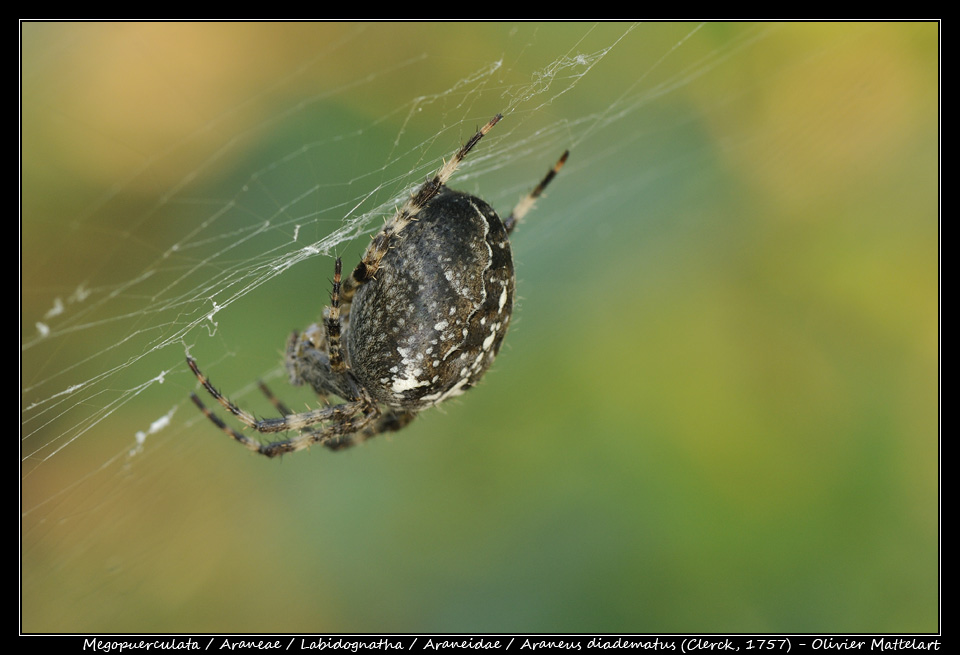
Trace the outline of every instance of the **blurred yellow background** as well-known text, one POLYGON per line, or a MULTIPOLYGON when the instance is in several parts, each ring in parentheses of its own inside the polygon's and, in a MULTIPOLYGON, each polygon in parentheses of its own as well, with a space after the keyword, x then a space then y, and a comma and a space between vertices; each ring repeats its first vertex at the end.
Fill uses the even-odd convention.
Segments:
POLYGON ((22 27, 21 344, 22 631, 157 631, 926 632, 938 630, 938 135, 939 27, 936 23, 479 24, 23 23, 22 27), (392 204, 498 110, 506 115, 451 182, 506 212, 567 147, 569 164, 513 237, 520 299, 504 349, 482 385, 394 435, 336 455, 318 448, 273 462, 248 454, 201 417, 187 397, 198 385, 183 361, 188 350, 222 391, 260 415, 272 411, 253 384, 260 377, 297 409, 312 399, 284 382, 281 354, 288 333, 315 321, 327 300, 335 255, 350 268, 392 204), (303 249, 345 229, 329 251, 303 249))

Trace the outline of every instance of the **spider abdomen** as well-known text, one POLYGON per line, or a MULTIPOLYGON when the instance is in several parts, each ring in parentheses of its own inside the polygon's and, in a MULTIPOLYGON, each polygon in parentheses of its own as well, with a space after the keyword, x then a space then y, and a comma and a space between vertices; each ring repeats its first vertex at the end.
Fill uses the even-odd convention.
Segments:
POLYGON ((357 290, 344 333, 347 360, 354 375, 376 400, 393 408, 422 409, 459 394, 476 384, 492 363, 507 330, 513 307, 515 279, 512 256, 506 231, 497 213, 482 199, 445 188, 399 234, 383 258, 375 277, 357 290))

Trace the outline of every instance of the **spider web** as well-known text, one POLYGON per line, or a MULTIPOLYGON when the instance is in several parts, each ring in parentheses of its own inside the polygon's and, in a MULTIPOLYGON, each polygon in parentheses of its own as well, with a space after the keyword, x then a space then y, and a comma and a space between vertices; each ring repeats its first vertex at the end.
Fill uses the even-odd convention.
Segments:
MULTIPOLYGON (((554 107, 624 41, 643 40, 636 25, 575 26, 561 43, 566 49, 539 67, 526 55, 464 64, 465 76, 397 91, 397 78, 416 80, 440 55, 430 48, 395 61, 362 64, 349 81, 339 84, 317 82, 329 68, 351 58, 384 27, 340 26, 331 41, 273 79, 235 91, 246 95, 222 108, 177 108, 198 114, 183 119, 184 124, 155 126, 175 134, 168 142, 159 135, 148 146, 122 141, 124 134, 91 135, 57 94, 95 93, 78 87, 84 81, 52 79, 73 55, 86 55, 96 67, 117 53, 90 51, 97 40, 153 63, 164 76, 163 60, 178 29, 146 25, 26 25, 24 66, 25 142, 43 128, 30 119, 33 112, 56 116, 65 132, 85 129, 70 146, 78 149, 101 137, 112 151, 103 156, 109 185, 77 201, 84 204, 56 208, 42 219, 29 212, 24 221, 22 360, 22 461, 25 480, 92 433, 109 432, 117 413, 184 371, 183 357, 196 343, 219 338, 223 313, 268 284, 289 276, 313 275, 309 299, 290 297, 298 315, 314 321, 327 297, 332 257, 363 235, 374 232, 402 200, 491 115, 499 111, 508 118, 467 161, 452 185, 469 188, 498 170, 516 171, 517 178, 484 195, 503 205, 524 194, 560 152, 632 118, 644 106, 695 78, 765 33, 765 26, 748 27, 733 41, 660 80, 647 79, 701 27, 695 24, 671 28, 673 45, 636 71, 636 78, 595 111, 572 117, 559 115, 554 107), (364 117, 344 116, 343 104, 361 103, 368 94, 390 97, 385 112, 363 105, 364 117), (29 55, 37 41, 62 39, 69 37, 39 62, 29 55), (327 264, 300 273, 309 261, 327 264)), ((169 426, 186 401, 180 396, 160 415, 142 422, 96 474, 139 454, 155 434, 169 426)), ((75 111, 104 112, 106 122, 139 100, 121 97, 131 89, 109 90, 122 96, 105 97, 75 111)), ((29 155, 25 152, 25 187, 40 194, 29 155)), ((25 503, 25 517, 41 511, 56 495, 25 503)), ((251 372, 259 377, 276 378, 280 369, 261 365, 251 372)), ((122 75, 135 64, 124 63, 115 74, 122 75)), ((617 147, 592 157, 614 157, 617 147)), ((26 193, 25 211, 34 210, 26 193)), ((260 75, 277 75, 273 67, 260 75)))
MULTIPOLYGON (((281 354, 288 333, 316 321, 328 297, 335 256, 350 270, 371 236, 413 190, 497 111, 505 117, 468 157, 449 185, 475 193, 505 213, 568 148, 571 161, 541 203, 554 206, 541 217, 535 209, 522 227, 521 280, 557 274, 566 266, 559 257, 599 234, 615 240, 619 215, 631 222, 642 194, 667 204, 655 191, 664 179, 693 176, 721 150, 749 152, 760 131, 729 129, 706 147, 695 136, 719 124, 754 91, 863 37, 859 31, 828 36, 807 52, 736 84, 746 62, 792 38, 790 26, 759 24, 367 24, 85 24, 23 23, 22 34, 21 411, 20 459, 26 629, 113 629, 109 618, 125 611, 102 600, 114 590, 119 600, 145 584, 165 608, 190 592, 156 582, 180 564, 164 563, 164 539, 127 541, 133 533, 150 533, 150 515, 178 509, 169 529, 195 533, 197 525, 217 522, 216 508, 195 505, 196 495, 235 483, 218 469, 224 458, 244 456, 188 400, 197 383, 183 360, 188 353, 232 400, 265 414, 271 410, 256 388, 261 379, 295 408, 309 405, 310 395, 286 386, 281 354), (69 589, 63 602, 38 611, 58 589, 69 589), (77 611, 88 599, 100 606, 77 611)), ((124 629, 203 628, 176 616, 123 620, 124 629)), ((768 129, 761 135, 777 146, 765 158, 802 148, 799 136, 768 129)), ((558 306, 572 300, 560 289, 544 293, 558 306)), ((195 543, 198 563, 219 558, 195 543)), ((664 226, 649 218, 654 244, 664 226)))

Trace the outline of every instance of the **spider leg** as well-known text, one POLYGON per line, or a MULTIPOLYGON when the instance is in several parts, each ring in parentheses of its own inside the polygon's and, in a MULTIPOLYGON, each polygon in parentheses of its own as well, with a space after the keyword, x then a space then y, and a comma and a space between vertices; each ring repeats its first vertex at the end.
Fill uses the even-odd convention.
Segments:
POLYGON ((291 409, 275 396, 266 384, 262 381, 258 381, 258 386, 260 390, 280 414, 286 416, 294 413, 291 409))
POLYGON ((315 343, 312 338, 318 334, 322 334, 314 323, 303 333, 294 330, 288 339, 284 359, 286 368, 288 372, 290 385, 299 386, 303 384, 300 374, 299 363, 302 358, 303 346, 304 342, 307 342, 315 348, 326 348, 324 343, 315 343))
POLYGON ((341 333, 340 308, 341 275, 342 267, 341 259, 337 257, 335 264, 335 271, 331 295, 331 303, 324 322, 330 367, 334 373, 342 373, 348 368, 342 356, 340 343, 341 333))
POLYGON ((343 303, 350 303, 357 288, 372 279, 388 249, 391 239, 412 221, 416 219, 417 214, 437 195, 469 152, 502 118, 502 114, 497 114, 460 148, 449 162, 445 162, 435 175, 418 188, 398 211, 394 217, 374 238, 360 262, 343 284, 342 299, 343 303))
MULTIPOLYGON (((363 442, 381 433, 399 431, 416 418, 417 412, 390 410, 381 415, 374 425, 369 425, 357 432, 340 436, 325 436, 322 430, 311 430, 301 436, 305 438, 311 438, 317 434, 321 435, 318 441, 322 441, 322 445, 334 451, 345 449, 363 442)), ((229 435, 249 448, 249 440, 244 435, 236 433, 226 425, 214 414, 195 399, 194 402, 201 406, 201 410, 208 418, 229 435)), ((289 407, 276 397, 265 383, 260 381, 257 386, 281 415, 290 415, 294 413, 289 407)), ((326 405, 328 400, 324 397, 320 396, 321 401, 326 405)), ((260 452, 260 444, 257 444, 257 452, 260 452)))
MULTIPOLYGON (((379 409, 375 404, 359 401, 342 405, 332 409, 342 410, 339 415, 339 420, 322 429, 309 430, 289 439, 263 444, 254 440, 226 425, 218 416, 205 406, 196 394, 191 394, 191 398, 204 415, 208 418, 224 432, 251 451, 267 457, 273 457, 302 450, 318 443, 325 445, 335 440, 340 440, 354 432, 362 431, 379 416, 379 409), (363 414, 358 418, 351 418, 358 414, 363 414)), ((335 450, 340 446, 330 446, 335 450)))
MULTIPOLYGON (((285 416, 295 414, 293 410, 277 397, 273 393, 271 389, 262 381, 258 381, 258 388, 276 409, 278 413, 285 416)), ((317 394, 318 399, 326 407, 330 407, 329 401, 326 395, 321 394, 317 394)))
POLYGON ((565 151, 557 162, 536 187, 516 205, 511 213, 504 222, 504 226, 509 235, 519 222, 533 207, 537 198, 538 198, 546 187, 560 170, 568 158, 569 151, 565 151))
POLYGON ((390 410, 380 416, 375 423, 366 427, 359 431, 326 441, 322 444, 333 451, 345 449, 356 445, 385 432, 399 431, 415 419, 418 413, 409 411, 390 410))
MULTIPOLYGON (((270 433, 304 429, 324 421, 333 421, 340 422, 371 406, 379 413, 374 402, 364 397, 359 397, 352 401, 343 404, 275 418, 259 419, 228 400, 216 389, 202 373, 193 359, 187 356, 187 363, 202 385, 218 403, 243 423, 261 433, 270 433)), ((193 402, 220 427, 223 422, 205 407, 196 395, 192 394, 193 402)), ((233 431, 228 429, 229 434, 248 447, 255 442, 233 431)))

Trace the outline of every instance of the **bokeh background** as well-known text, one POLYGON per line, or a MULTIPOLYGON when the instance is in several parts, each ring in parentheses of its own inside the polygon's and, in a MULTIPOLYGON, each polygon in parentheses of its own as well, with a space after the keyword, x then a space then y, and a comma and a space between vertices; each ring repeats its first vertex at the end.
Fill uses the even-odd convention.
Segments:
POLYGON ((156 631, 930 632, 939 630, 938 254, 939 25, 922 23, 500 24, 22 23, 21 418, 21 629, 27 632, 156 631), (452 182, 506 212, 567 146, 571 161, 513 239, 521 298, 503 351, 482 385, 394 435, 336 455, 318 448, 273 462, 250 455, 209 424, 187 400, 198 385, 183 362, 188 350, 224 392, 261 415, 271 411, 253 384, 260 377, 297 408, 312 399, 284 382, 280 352, 290 331, 315 321, 327 297, 334 255, 352 263, 395 202, 498 110, 506 115, 452 182))

